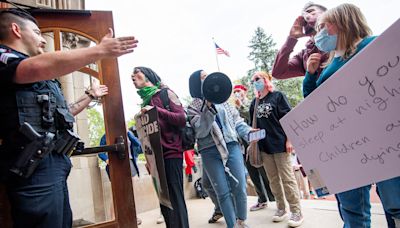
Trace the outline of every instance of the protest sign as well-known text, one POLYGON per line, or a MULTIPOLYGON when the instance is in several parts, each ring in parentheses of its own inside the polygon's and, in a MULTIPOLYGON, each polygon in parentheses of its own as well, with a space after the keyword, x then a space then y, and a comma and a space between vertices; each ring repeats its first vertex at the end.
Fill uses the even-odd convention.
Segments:
POLYGON ((395 177, 400 176, 400 19, 362 50, 318 88, 311 93, 304 101, 280 120, 287 135, 293 144, 295 149, 312 184, 320 196, 345 191, 395 177))
POLYGON ((143 114, 139 114, 135 116, 137 132, 141 143, 142 151, 144 152, 147 163, 146 165, 152 177, 160 203, 161 204, 173 210, 170 200, 168 189, 166 176, 165 172, 163 154, 161 142, 160 128, 159 128, 157 108, 152 108, 143 114))

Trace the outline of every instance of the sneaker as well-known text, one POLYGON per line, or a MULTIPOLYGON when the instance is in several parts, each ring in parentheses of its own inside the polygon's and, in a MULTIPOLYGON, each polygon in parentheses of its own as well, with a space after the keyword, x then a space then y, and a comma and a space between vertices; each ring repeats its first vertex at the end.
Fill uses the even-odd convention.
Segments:
POLYGON ((287 212, 284 210, 277 210, 273 217, 272 216, 272 221, 275 222, 280 222, 284 220, 287 216, 287 212))
POLYGON ((223 217, 223 214, 219 212, 214 212, 212 216, 208 221, 208 223, 216 223, 219 219, 223 217))
POLYGON ((164 223, 164 219, 162 215, 160 215, 157 220, 156 223, 159 224, 164 223))
POLYGON ((297 227, 301 225, 303 223, 304 219, 301 213, 292 213, 290 218, 288 222, 288 225, 291 227, 297 227))
POLYGON ((244 222, 246 221, 240 220, 239 221, 239 218, 235 224, 234 228, 249 228, 249 226, 244 222))
POLYGON ((250 207, 250 211, 255 211, 263 209, 267 207, 267 202, 262 202, 264 203, 258 203, 250 207))

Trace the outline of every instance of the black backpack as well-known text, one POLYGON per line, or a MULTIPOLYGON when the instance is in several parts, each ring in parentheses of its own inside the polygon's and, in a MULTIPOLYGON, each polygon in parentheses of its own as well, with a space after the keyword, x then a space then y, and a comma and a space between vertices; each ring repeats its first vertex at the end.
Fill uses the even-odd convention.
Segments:
MULTIPOLYGON (((182 139, 182 145, 183 151, 189 150, 194 148, 195 142, 195 135, 194 130, 190 124, 189 120, 188 120, 186 111, 185 109, 186 126, 181 129, 182 139)), ((170 100, 168 94, 168 89, 166 88, 162 88, 160 92, 160 99, 162 100, 164 108, 170 111, 170 104, 169 106, 170 100)))
POLYGON ((204 190, 202 186, 201 179, 203 178, 198 178, 194 183, 194 189, 195 187, 197 197, 199 198, 206 199, 204 198, 208 197, 208 195, 204 190))

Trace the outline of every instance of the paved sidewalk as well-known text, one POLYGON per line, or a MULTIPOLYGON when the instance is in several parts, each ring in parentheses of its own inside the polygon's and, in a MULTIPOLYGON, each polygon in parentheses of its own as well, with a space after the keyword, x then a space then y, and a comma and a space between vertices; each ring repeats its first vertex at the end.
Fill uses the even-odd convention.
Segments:
MULTIPOLYGON (((301 227, 308 228, 340 228, 344 226, 337 211, 337 205, 335 201, 319 200, 301 200, 305 221, 301 227)), ((186 201, 189 215, 189 223, 191 228, 221 228, 226 227, 225 223, 223 219, 214 224, 208 224, 208 219, 210 218, 213 211, 213 206, 211 201, 208 199, 192 199, 186 201)), ((279 228, 288 228, 286 222, 278 223, 272 223, 271 218, 276 209, 276 203, 270 203, 266 209, 253 212, 248 212, 248 217, 247 224, 252 228, 279 228)), ((160 212, 159 208, 139 214, 138 216, 144 222, 138 228, 161 228, 165 227, 165 224, 155 224, 160 212)), ((385 218, 381 204, 373 203, 371 211, 372 215, 372 228, 382 228, 387 227, 385 218)), ((256 202, 257 198, 249 195, 248 200, 248 208, 256 202)))

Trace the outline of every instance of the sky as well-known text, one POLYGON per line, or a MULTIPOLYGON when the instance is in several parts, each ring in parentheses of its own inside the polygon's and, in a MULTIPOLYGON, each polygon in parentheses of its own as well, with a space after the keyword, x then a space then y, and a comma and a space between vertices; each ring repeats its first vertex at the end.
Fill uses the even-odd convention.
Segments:
MULTIPOLYGON (((85 6, 86 10, 105 10, 113 12, 115 37, 133 35, 139 40, 138 46, 133 53, 123 56, 118 59, 122 89, 125 119, 129 120, 138 112, 141 101, 131 80, 131 74, 135 66, 145 66, 153 69, 172 90, 181 98, 189 96, 188 81, 190 74, 197 70, 202 69, 209 73, 220 71, 226 73, 233 81, 246 75, 248 70, 253 69, 253 63, 247 59, 250 52, 249 43, 254 34, 257 27, 262 27, 267 35, 271 35, 276 44, 276 49, 280 49, 287 37, 294 21, 301 13, 302 7, 309 1, 287 0, 170 0, 166 1, 144 0, 131 1, 127 0, 86 0, 85 6), (218 45, 230 53, 230 57, 216 54, 213 38, 218 45), (219 70, 216 64, 218 58, 219 70)), ((390 0, 374 1, 370 0, 358 1, 322 0, 314 2, 331 8, 343 3, 352 3, 358 6, 364 14, 370 27, 375 35, 379 35, 399 18, 400 0, 390 0)), ((301 38, 298 43, 293 53, 296 53, 302 49, 308 38, 301 38)))

